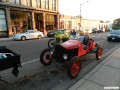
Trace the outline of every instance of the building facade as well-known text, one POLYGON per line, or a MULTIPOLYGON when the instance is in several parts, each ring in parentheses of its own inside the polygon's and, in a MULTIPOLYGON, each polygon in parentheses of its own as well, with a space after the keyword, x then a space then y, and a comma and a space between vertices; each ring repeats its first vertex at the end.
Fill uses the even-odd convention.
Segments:
POLYGON ((61 14, 59 16, 59 29, 72 29, 72 17, 70 16, 65 15, 61 14))
POLYGON ((7 37, 16 33, 19 33, 24 32, 31 29, 35 30, 36 29, 40 31, 44 32, 44 34, 48 33, 46 32, 53 29, 59 28, 59 15, 58 0, 0 0, 0 37, 7 37))
POLYGON ((101 20, 94 20, 86 19, 82 18, 81 21, 81 27, 79 26, 80 24, 80 18, 76 16, 74 17, 72 17, 72 29, 78 30, 79 29, 83 30, 97 28, 98 29, 103 28, 107 29, 110 22, 101 22, 101 20))

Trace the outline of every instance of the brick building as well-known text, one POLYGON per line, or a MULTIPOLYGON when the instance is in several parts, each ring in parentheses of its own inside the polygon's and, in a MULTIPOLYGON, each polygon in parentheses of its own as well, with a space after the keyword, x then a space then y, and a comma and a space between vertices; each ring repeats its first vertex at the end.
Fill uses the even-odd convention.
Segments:
POLYGON ((58 0, 0 0, 0 37, 7 37, 14 34, 14 33, 18 33, 26 31, 32 29, 36 29, 45 33, 46 34, 48 30, 53 30, 51 29, 58 28, 59 26, 59 15, 58 0))

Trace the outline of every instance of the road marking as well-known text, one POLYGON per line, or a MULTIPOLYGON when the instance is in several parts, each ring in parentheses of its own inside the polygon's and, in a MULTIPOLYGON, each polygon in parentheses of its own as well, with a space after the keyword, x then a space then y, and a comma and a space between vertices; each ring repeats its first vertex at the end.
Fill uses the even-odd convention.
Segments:
POLYGON ((104 38, 108 38, 106 37, 101 37, 104 38))
POLYGON ((20 65, 24 65, 32 63, 37 61, 41 59, 36 59, 26 62, 25 62, 20 65))
POLYGON ((102 41, 98 41, 97 43, 103 42, 107 40, 100 40, 102 41))

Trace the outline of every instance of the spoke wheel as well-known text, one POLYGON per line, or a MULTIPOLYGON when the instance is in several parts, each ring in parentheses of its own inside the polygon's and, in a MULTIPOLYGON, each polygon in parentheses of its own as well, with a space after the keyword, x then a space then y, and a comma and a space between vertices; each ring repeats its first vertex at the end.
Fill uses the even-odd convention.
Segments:
POLYGON ((81 69, 81 59, 78 57, 73 57, 70 61, 70 63, 68 65, 67 73, 69 77, 73 79, 74 78, 77 76, 81 69))
POLYGON ((48 46, 51 50, 52 49, 55 47, 55 39, 50 39, 48 42, 48 46))
POLYGON ((101 59, 103 50, 102 47, 98 46, 97 45, 96 55, 96 59, 99 60, 101 59))
POLYGON ((40 60, 42 64, 46 66, 50 64, 51 64, 53 57, 52 59, 52 55, 50 49, 45 49, 45 51, 44 49, 40 55, 40 60))

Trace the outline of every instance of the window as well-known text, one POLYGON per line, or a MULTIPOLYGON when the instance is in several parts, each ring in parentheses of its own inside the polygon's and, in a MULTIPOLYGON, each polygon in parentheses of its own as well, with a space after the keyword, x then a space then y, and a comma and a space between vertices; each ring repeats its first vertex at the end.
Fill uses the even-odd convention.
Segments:
POLYGON ((20 4, 20 0, 16 0, 16 4, 20 4))
POLYGON ((41 0, 36 0, 36 4, 38 8, 41 8, 41 0))
POLYGON ((44 0, 44 7, 45 9, 49 9, 49 0, 44 0))
POLYGON ((20 0, 10 0, 10 2, 16 4, 20 4, 20 0))
POLYGON ((52 10, 56 10, 56 0, 52 0, 52 10))
POLYGON ((31 6, 31 0, 26 0, 27 4, 27 6, 31 6))
POLYGON ((31 0, 21 0, 21 4, 27 6, 31 6, 31 0))
POLYGON ((6 22, 5 14, 4 10, 0 10, 0 31, 7 31, 6 22))

